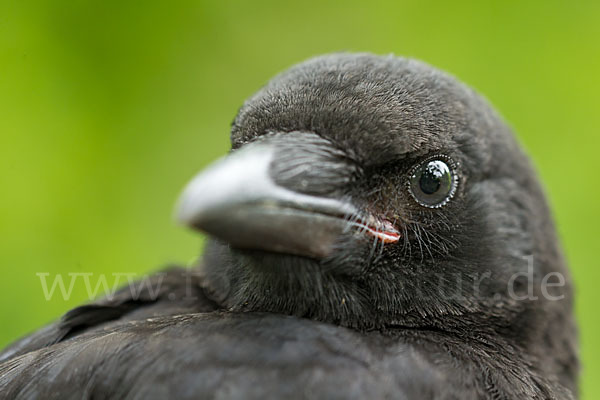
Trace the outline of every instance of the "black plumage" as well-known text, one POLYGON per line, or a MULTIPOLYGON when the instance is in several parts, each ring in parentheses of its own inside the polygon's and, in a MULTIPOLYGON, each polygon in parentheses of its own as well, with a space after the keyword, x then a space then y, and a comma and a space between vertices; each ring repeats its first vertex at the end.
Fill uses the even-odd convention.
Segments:
POLYGON ((186 190, 179 205, 181 221, 212 235, 202 261, 192 271, 174 268, 152 278, 161 285, 157 294, 145 289, 138 297, 125 287, 117 296, 71 310, 59 321, 19 341, 0 354, 0 392, 4 398, 240 398, 557 399, 575 398, 578 367, 571 285, 542 189, 527 159, 503 121, 479 95, 447 75, 417 61, 390 56, 338 54, 311 59, 279 75, 245 103, 232 124, 232 154, 197 177, 186 190), (564 285, 544 286, 550 273, 565 277, 564 285))

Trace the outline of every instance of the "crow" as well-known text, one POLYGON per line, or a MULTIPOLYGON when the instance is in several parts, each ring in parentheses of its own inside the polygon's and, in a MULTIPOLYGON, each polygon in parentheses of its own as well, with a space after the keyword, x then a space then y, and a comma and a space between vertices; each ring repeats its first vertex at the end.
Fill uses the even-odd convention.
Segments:
POLYGON ((232 152, 196 176, 184 190, 177 207, 179 221, 210 236, 201 259, 192 269, 174 266, 152 276, 139 292, 126 287, 113 296, 70 310, 62 319, 11 345, 0 354, 0 394, 6 399, 284 399, 573 399, 577 397, 578 356, 576 326, 573 314, 573 288, 545 196, 532 166, 507 125, 483 98, 454 78, 422 62, 390 55, 339 53, 309 59, 278 75, 244 103, 231 126, 232 152))

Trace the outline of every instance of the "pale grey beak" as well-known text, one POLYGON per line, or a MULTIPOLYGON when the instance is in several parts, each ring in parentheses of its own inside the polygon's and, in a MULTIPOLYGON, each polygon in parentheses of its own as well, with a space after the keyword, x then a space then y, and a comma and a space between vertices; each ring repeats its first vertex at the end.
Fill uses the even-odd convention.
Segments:
POLYGON ((272 162, 279 148, 272 143, 265 141, 248 145, 213 164, 199 174, 188 184, 180 198, 177 209, 178 220, 186 225, 205 232, 237 248, 286 253, 320 259, 330 256, 340 236, 348 230, 347 216, 356 214, 356 210, 350 203, 331 198, 300 193, 278 185, 270 175, 272 162))

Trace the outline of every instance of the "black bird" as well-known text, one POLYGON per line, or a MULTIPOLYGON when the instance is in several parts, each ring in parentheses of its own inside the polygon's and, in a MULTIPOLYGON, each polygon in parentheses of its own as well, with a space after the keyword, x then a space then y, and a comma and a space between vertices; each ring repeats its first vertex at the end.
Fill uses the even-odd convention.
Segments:
POLYGON ((317 398, 324 399, 569 399, 577 397, 578 360, 571 285, 545 197, 529 162, 503 121, 480 96, 448 75, 412 59, 364 54, 334 54, 311 59, 277 76, 242 106, 231 129, 232 153, 196 177, 185 190, 178 208, 181 221, 211 235, 201 263, 194 269, 173 268, 155 275, 139 294, 126 287, 115 296, 69 311, 61 320, 13 344, 0 355, 0 393, 4 399, 91 399, 218 398, 241 399, 317 398))

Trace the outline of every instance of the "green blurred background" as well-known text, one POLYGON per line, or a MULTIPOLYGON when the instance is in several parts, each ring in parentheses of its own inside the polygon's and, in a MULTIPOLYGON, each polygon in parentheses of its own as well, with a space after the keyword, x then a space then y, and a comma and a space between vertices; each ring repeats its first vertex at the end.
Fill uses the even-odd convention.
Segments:
POLYGON ((68 302, 57 296, 46 302, 36 273, 92 272, 97 273, 128 272, 146 273, 172 261, 186 263, 199 255, 201 239, 172 223, 173 203, 183 185, 196 171, 227 151, 229 125, 242 101, 275 74, 291 64, 321 53, 344 50, 394 53, 419 58, 452 73, 485 94, 512 125, 533 158, 546 184, 577 286, 577 310, 580 323, 584 367, 582 388, 585 399, 600 398, 600 343, 599 299, 597 250, 600 188, 594 180, 598 155, 600 116, 600 1, 369 1, 305 1, 295 4, 278 1, 57 1, 0 0, 0 269, 0 346, 47 322, 86 299, 85 285, 78 284, 68 302))

